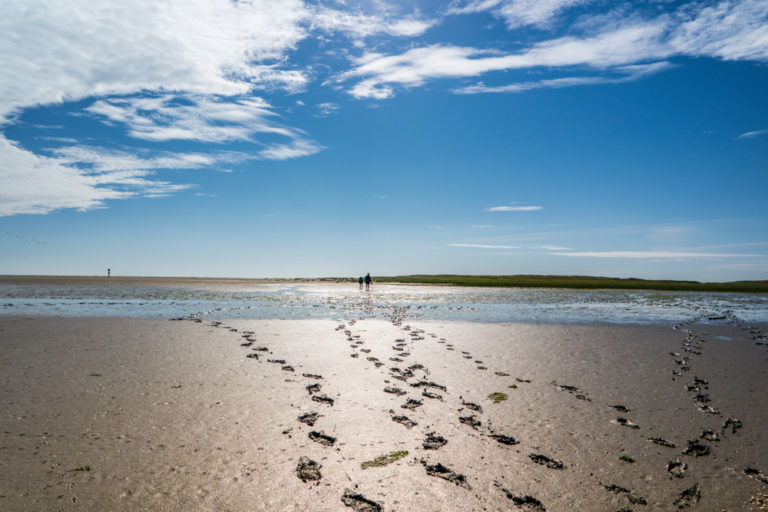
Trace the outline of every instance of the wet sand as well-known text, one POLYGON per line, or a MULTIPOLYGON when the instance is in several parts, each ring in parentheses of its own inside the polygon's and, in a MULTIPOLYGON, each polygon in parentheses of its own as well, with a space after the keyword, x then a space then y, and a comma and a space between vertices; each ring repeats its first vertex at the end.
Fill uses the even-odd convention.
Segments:
POLYGON ((490 510, 607 511, 648 510, 760 510, 768 488, 768 346, 755 344, 765 333, 765 326, 683 325, 677 327, 439 323, 416 321, 407 326, 394 310, 391 321, 347 319, 343 324, 320 320, 170 320, 0 317, 0 510, 310 510, 471 511, 490 510), (378 464, 363 470, 361 464, 389 455, 378 464))

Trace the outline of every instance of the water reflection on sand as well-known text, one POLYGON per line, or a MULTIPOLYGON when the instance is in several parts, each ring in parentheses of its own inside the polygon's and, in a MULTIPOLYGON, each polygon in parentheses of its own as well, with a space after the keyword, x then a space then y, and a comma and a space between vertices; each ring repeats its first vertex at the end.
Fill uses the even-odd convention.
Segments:
POLYGON ((354 315, 387 318, 395 311, 404 316, 429 320, 452 320, 477 322, 606 323, 671 324, 694 319, 705 320, 724 317, 749 322, 768 322, 768 296, 745 294, 616 290, 520 289, 496 289, 382 284, 374 286, 371 292, 360 291, 355 283, 274 283, 186 281, 158 280, 137 282, 0 282, 0 313, 16 315, 167 317, 184 317, 198 314, 232 318, 281 319, 326 318, 338 320, 354 315))

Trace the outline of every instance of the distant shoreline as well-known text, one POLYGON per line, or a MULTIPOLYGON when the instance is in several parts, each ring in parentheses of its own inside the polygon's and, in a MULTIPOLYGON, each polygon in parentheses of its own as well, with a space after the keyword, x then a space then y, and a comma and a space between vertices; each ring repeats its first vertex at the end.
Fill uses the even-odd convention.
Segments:
MULTIPOLYGON (((464 275, 443 274, 435 275, 374 276, 374 283, 415 284, 450 286, 512 288, 556 288, 579 289, 614 289, 637 290, 744 293, 753 293, 764 294, 768 293, 768 280, 757 281, 709 282, 665 280, 650 280, 631 278, 621 278, 581 276, 533 275, 464 275)), ((233 278, 211 277, 113 276, 54 276, 32 275, 2 275, 0 279, 0 283, 11 283, 34 282, 56 284, 71 284, 80 282, 95 283, 154 284, 166 283, 170 284, 219 283, 266 284, 304 283, 320 282, 325 283, 355 283, 357 278, 336 277, 314 278, 233 278)))

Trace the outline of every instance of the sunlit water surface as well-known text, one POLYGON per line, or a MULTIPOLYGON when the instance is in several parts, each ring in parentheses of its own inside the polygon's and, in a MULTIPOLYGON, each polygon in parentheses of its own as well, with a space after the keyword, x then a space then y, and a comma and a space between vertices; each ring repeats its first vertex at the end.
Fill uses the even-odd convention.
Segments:
POLYGON ((342 320, 365 317, 389 319, 394 315, 406 319, 445 320, 479 322, 671 324, 692 320, 719 321, 723 318, 759 323, 768 323, 768 295, 614 290, 526 289, 499 289, 398 285, 377 285, 369 292, 358 290, 357 285, 315 283, 290 285, 212 286, 175 285, 81 284, 1 283, 0 288, 0 314, 14 315, 93 316, 168 318, 198 316, 202 318, 301 319, 327 319, 342 320))

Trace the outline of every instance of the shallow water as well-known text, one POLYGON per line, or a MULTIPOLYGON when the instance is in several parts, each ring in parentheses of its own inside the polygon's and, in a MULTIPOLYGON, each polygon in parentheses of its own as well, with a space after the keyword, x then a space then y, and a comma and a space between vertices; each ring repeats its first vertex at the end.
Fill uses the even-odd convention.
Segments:
POLYGON ((93 316, 118 316, 160 318, 187 317, 191 315, 220 318, 289 319, 327 318, 337 320, 366 317, 438 320, 452 320, 478 322, 672 324, 693 320, 713 321, 720 317, 758 323, 768 322, 768 295, 716 293, 613 290, 529 289, 503 289, 394 285, 377 285, 369 292, 358 290, 356 285, 315 283, 283 285, 279 284, 219 284, 215 285, 160 282, 156 285, 108 284, 99 283, 63 284, 14 282, 0 284, 0 314, 14 315, 93 316))

